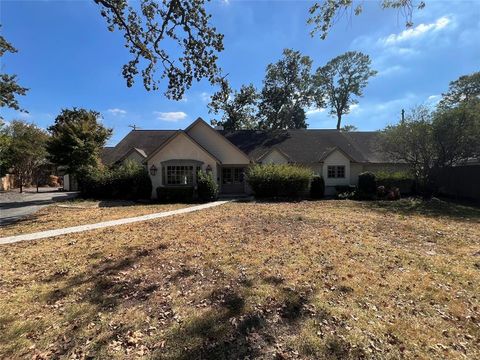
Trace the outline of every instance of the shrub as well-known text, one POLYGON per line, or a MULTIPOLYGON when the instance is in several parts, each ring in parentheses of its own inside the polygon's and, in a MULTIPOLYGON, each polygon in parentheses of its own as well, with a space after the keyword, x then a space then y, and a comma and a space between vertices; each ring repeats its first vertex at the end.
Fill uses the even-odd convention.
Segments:
POLYGON ((376 179, 374 174, 370 172, 364 172, 359 174, 358 179, 358 193, 367 197, 375 196, 377 189, 376 179))
POLYGON ((375 174, 378 186, 384 186, 387 191, 396 188, 398 188, 401 194, 405 194, 406 195, 415 193, 415 181, 413 177, 407 172, 379 172, 375 174))
POLYGON ((47 181, 48 186, 51 187, 58 187, 59 185, 59 177, 54 175, 49 175, 47 181))
POLYGON ((338 185, 336 186, 335 187, 336 193, 336 197, 340 199, 352 199, 356 198, 357 190, 356 186, 352 185, 338 185))
POLYGON ((204 171, 199 171, 197 174, 197 193, 199 201, 212 201, 217 199, 218 195, 218 185, 211 173, 207 173, 204 171))
POLYGON ((82 169, 78 174, 79 184, 79 188, 83 197, 102 199, 121 199, 128 200, 147 199, 151 197, 152 186, 150 178, 146 169, 142 165, 129 161, 120 166, 110 169, 106 168, 100 169, 91 167, 82 169))
POLYGON ((308 189, 312 173, 310 169, 296 165, 284 164, 268 164, 266 165, 255 165, 250 168, 247 175, 247 180, 257 198, 273 198, 278 197, 297 198, 303 195, 308 189))
POLYGON ((194 186, 184 186, 172 187, 168 187, 157 187, 156 191, 157 193, 157 197, 158 201, 165 203, 191 203, 194 199, 194 186))
POLYGON ((325 191, 325 182, 322 176, 315 175, 312 179, 310 187, 310 194, 311 198, 315 199, 319 199, 324 197, 325 191))

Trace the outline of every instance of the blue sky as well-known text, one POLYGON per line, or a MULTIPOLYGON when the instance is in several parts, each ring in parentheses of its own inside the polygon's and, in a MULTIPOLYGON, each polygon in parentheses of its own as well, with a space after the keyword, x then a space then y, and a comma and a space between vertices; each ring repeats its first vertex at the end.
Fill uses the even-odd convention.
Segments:
MULTIPOLYGON (((462 75, 480 70, 480 1, 428 1, 425 9, 414 14, 414 28, 405 30, 403 17, 395 11, 382 11, 376 2, 366 2, 363 16, 342 19, 332 30, 326 41, 309 37, 310 27, 306 25, 307 11, 312 2, 300 1, 231 1, 214 1, 208 5, 213 24, 224 34, 225 51, 220 54, 220 64, 234 88, 249 82, 261 88, 266 65, 279 59, 284 48, 292 48, 312 57, 315 69, 334 57, 350 50, 359 50, 371 56, 374 67, 379 73, 368 85, 360 102, 342 122, 356 126, 361 130, 376 130, 398 120, 401 109, 424 103, 434 105, 451 81, 462 75)), ((216 89, 205 81, 195 84, 181 101, 170 101, 165 98, 162 91, 147 92, 139 78, 134 88, 127 88, 121 73, 122 65, 130 59, 119 32, 109 32, 97 6, 91 1, 8 1, 0 0, 0 18, 2 35, 12 42, 19 52, 2 58, 2 71, 18 74, 21 85, 31 88, 27 96, 20 98, 21 105, 28 110, 29 115, 2 108, 2 115, 7 121, 17 118, 27 119, 45 128, 49 126, 62 108, 83 107, 101 112, 104 124, 115 129, 110 144, 116 144, 130 129, 128 124, 134 124, 144 129, 182 129, 199 116, 209 121, 212 117, 207 108, 208 98, 216 89)), ((337 121, 321 109, 308 109, 309 128, 334 128, 337 121)))

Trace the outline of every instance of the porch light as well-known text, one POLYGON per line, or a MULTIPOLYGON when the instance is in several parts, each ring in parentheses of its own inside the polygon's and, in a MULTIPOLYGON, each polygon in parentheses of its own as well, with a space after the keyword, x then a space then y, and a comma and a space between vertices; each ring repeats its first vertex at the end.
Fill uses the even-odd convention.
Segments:
POLYGON ((150 168, 150 174, 153 176, 155 176, 157 172, 157 168, 153 163, 152 166, 150 168))
POLYGON ((209 165, 207 165, 206 170, 207 173, 211 173, 212 171, 212 167, 209 165))

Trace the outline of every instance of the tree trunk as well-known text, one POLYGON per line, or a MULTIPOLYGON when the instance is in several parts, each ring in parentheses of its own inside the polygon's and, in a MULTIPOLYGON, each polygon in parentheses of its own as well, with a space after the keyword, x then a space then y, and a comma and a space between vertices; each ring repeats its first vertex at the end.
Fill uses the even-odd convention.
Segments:
POLYGON ((23 178, 24 177, 20 176, 20 193, 24 192, 23 191, 23 178))
POLYGON ((341 126, 341 114, 337 114, 337 130, 340 130, 341 126))

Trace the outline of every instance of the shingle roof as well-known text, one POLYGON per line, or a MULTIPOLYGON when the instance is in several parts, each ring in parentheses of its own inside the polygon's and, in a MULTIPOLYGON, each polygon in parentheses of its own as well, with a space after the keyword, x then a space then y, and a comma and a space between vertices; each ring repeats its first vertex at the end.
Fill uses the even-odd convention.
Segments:
POLYGON ((133 147, 144 152, 146 156, 147 156, 157 148, 176 132, 176 130, 133 130, 125 136, 114 148, 104 148, 102 155, 102 161, 106 164, 112 164, 128 153, 133 147))
POLYGON ((371 162, 376 163, 391 162, 382 153, 378 147, 379 139, 379 132, 343 132, 335 130, 313 129, 292 129, 288 130, 261 131, 253 130, 221 131, 224 136, 248 155, 252 160, 256 160, 274 146, 289 156, 293 162, 304 163, 312 163, 321 161, 322 159, 335 149, 341 150, 355 162, 371 162))
MULTIPOLYGON (((267 130, 263 131, 255 130, 218 131, 254 161, 257 161, 260 157, 273 148, 277 149, 287 155, 292 162, 305 163, 311 163, 320 162, 334 150, 337 149, 343 152, 355 162, 386 163, 392 162, 383 153, 379 147, 379 132, 344 132, 336 130, 314 129, 291 129, 289 130, 267 130)), ((114 147, 103 148, 102 161, 107 164, 111 164, 120 159, 134 148, 144 152, 147 157, 170 137, 175 134, 177 130, 133 130, 114 147)))

